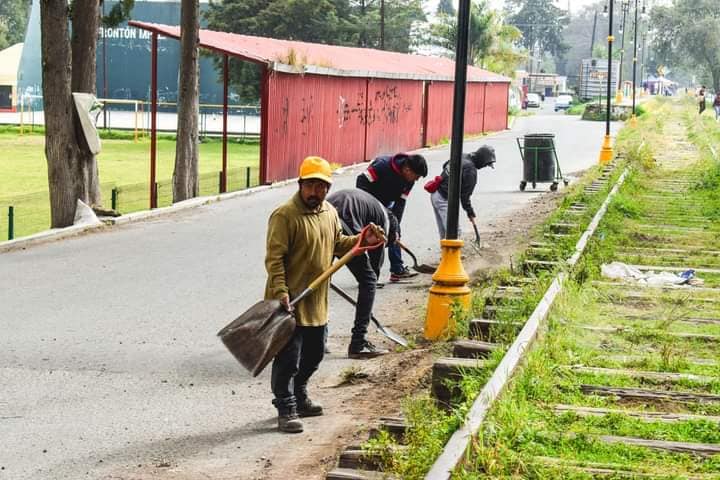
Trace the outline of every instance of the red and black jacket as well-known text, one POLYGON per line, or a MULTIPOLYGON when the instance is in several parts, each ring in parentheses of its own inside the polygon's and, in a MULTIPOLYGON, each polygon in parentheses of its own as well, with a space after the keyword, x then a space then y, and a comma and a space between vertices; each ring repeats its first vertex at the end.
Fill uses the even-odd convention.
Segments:
POLYGON ((357 176, 356 187, 369 193, 379 200, 382 204, 392 212, 399 223, 402 218, 407 198, 414 184, 405 180, 401 174, 401 169, 409 155, 402 153, 390 156, 380 156, 373 160, 366 171, 357 176))

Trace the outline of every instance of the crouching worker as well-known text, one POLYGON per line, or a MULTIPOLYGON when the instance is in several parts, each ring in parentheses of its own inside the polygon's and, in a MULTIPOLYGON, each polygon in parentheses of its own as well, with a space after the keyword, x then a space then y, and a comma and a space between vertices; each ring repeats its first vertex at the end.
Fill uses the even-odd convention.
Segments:
MULTIPOLYGON (((351 342, 348 348, 348 357, 357 359, 374 357, 387 353, 387 350, 379 349, 366 338, 373 307, 377 282, 384 259, 384 249, 375 249, 355 257, 346 265, 358 282, 358 296, 351 342)), ((330 195, 327 200, 337 210, 344 233, 348 235, 357 235, 365 225, 372 223, 380 226, 387 232, 388 244, 392 244, 397 236, 398 226, 396 218, 372 195, 362 190, 356 189, 349 189, 336 192, 330 195)))
MULTIPOLYGON (((493 168, 496 161, 494 148, 484 145, 471 154, 463 154, 461 164, 460 202, 467 215, 470 222, 474 223, 476 215, 472 206, 471 197, 477 182, 477 170, 489 166, 493 168)), ((449 161, 443 165, 442 174, 426 183, 425 188, 431 195, 431 201, 435 214, 439 234, 441 239, 446 238, 447 215, 449 184, 449 161)), ((458 235, 460 230, 458 225, 458 235)))
MULTIPOLYGON (((264 299, 277 299, 290 311, 294 312, 296 327, 293 337, 274 359, 271 376, 271 386, 274 397, 273 403, 278 410, 278 426, 281 431, 292 433, 303 432, 303 425, 299 417, 323 415, 323 408, 308 397, 307 382, 318 368, 324 354, 328 315, 328 281, 323 282, 310 294, 292 308, 289 300, 298 295, 326 270, 330 268, 335 256, 342 256, 354 246, 359 236, 344 236, 336 210, 325 200, 332 182, 330 164, 320 157, 308 157, 301 163, 299 179, 299 191, 271 214, 268 226, 265 264, 268 275, 264 299)), ((362 244, 381 246, 384 239, 384 231, 372 224, 362 244)))

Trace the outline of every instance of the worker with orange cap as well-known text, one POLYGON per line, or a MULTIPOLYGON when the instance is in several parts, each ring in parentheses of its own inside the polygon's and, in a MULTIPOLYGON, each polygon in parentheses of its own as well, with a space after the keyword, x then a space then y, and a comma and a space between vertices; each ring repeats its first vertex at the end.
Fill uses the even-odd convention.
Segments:
MULTIPOLYGON (((299 417, 323 415, 323 408, 309 398, 307 387, 309 379, 318 368, 324 354, 328 317, 328 292, 329 280, 324 282, 292 308, 289 299, 298 295, 314 280, 330 267, 335 256, 342 256, 354 246, 359 236, 345 236, 336 209, 325 200, 332 183, 332 172, 329 163, 320 157, 307 157, 300 166, 298 192, 271 214, 268 225, 265 264, 268 275, 264 299, 277 299, 296 316, 296 327, 293 337, 274 359, 272 367, 271 386, 274 397, 273 403, 278 410, 278 429, 290 433, 303 432, 303 425, 299 417)), ((384 240, 384 231, 372 223, 368 233, 363 239, 364 244, 381 246, 384 240)))

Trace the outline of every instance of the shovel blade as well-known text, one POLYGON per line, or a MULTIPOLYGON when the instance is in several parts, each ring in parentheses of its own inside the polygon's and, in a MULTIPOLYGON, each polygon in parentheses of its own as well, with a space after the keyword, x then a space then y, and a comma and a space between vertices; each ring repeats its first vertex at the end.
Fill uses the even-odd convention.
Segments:
POLYGON ((434 274, 437 269, 437 267, 432 266, 425 264, 422 264, 413 266, 414 270, 420 273, 427 274, 434 274))
POLYGON ((295 318, 282 307, 279 301, 275 300, 259 301, 221 330, 217 334, 231 353, 253 376, 257 376, 291 339, 295 329, 295 318))

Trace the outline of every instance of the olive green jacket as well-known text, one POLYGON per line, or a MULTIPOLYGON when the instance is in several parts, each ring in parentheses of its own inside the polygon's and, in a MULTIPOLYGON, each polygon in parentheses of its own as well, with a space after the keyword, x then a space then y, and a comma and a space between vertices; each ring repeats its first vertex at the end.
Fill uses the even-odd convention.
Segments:
MULTIPOLYGON (((304 204, 298 192, 291 199, 279 207, 271 214, 268 225, 265 265, 268 275, 264 299, 278 299, 287 292, 292 300, 297 296, 324 271, 330 267, 335 256, 343 256, 355 243, 358 236, 347 236, 343 234, 338 215, 334 207, 327 202, 323 202, 317 209, 311 210, 304 204)), ((295 314, 298 326, 325 326, 328 320, 328 293, 329 281, 325 281, 295 306, 295 314)))

